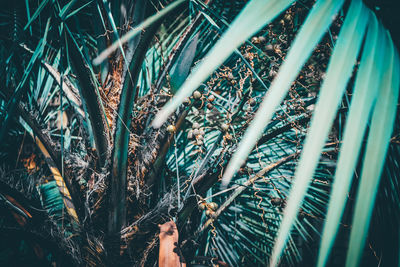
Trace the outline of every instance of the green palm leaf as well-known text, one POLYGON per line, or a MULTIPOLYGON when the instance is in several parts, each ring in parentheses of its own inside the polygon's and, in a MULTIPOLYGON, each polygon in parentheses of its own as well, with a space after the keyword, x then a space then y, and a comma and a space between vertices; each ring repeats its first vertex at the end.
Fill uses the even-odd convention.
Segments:
POLYGON ((322 238, 319 255, 318 266, 324 266, 326 261, 336 233, 345 204, 346 199, 353 175, 353 172, 357 162, 358 155, 361 145, 371 109, 378 90, 378 87, 383 77, 380 71, 383 66, 383 62, 387 62, 392 56, 385 53, 388 43, 385 44, 385 39, 380 37, 383 33, 381 27, 378 27, 378 22, 375 16, 371 15, 366 45, 364 49, 360 66, 355 84, 354 99, 351 106, 344 135, 343 143, 339 156, 330 203, 329 205, 325 227, 322 238), (358 128, 353 126, 358 124, 358 128))
POLYGON ((391 39, 386 33, 385 36, 389 42, 388 55, 388 69, 384 77, 381 81, 381 84, 372 117, 366 150, 356 202, 350 239, 349 248, 347 255, 346 266, 349 267, 358 266, 360 261, 361 255, 369 228, 369 225, 384 162, 392 131, 396 112, 399 92, 399 60, 398 53, 394 49, 391 39))
POLYGON ((296 172, 295 177, 283 215, 283 217, 270 261, 270 266, 276 266, 289 234, 314 172, 322 149, 329 132, 342 96, 346 88, 347 83, 352 73, 353 65, 347 62, 355 62, 362 42, 368 16, 363 12, 367 12, 360 1, 353 1, 351 5, 340 34, 327 70, 327 74, 320 91, 320 95, 317 103, 310 127, 296 172))

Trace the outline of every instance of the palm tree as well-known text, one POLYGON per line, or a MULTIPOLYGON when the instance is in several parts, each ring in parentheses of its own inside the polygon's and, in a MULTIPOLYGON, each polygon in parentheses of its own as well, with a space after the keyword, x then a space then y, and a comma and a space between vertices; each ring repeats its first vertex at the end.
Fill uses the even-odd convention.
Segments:
POLYGON ((179 231, 179 249, 188 264, 247 266, 303 266, 374 265, 393 266, 398 261, 399 223, 397 100, 399 85, 399 57, 390 35, 371 10, 358 0, 317 1, 265 0, 237 1, 206 0, 176 1, 153 0, 43 1, 16 0, 2 5, 0 27, 0 101, 1 179, 0 183, 2 252, 0 259, 4 265, 154 266, 157 262, 159 242, 157 225, 173 220, 179 231))

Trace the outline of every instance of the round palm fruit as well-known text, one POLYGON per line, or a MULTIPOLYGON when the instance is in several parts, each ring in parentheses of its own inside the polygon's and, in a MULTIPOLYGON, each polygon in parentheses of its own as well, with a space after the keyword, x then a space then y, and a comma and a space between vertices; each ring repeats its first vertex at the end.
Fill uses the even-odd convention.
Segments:
POLYGON ((265 46, 265 50, 268 52, 272 52, 274 49, 272 44, 269 44, 265 46))
POLYGON ((231 136, 228 132, 226 135, 225 133, 225 140, 228 142, 232 141, 233 137, 232 139, 232 134, 231 136))
POLYGON ((256 37, 252 37, 251 42, 257 44, 260 42, 258 37, 254 36, 256 37))
POLYGON ((211 94, 211 95, 208 96, 208 100, 209 102, 213 102, 215 100, 215 96, 211 94))
POLYGON ((189 130, 187 137, 189 139, 193 139, 194 136, 193 131, 194 130, 189 130))
POLYGON ((193 135, 196 136, 200 134, 200 133, 199 129, 194 129, 193 131, 193 135))
POLYGON ((200 135, 204 136, 205 134, 205 133, 204 129, 199 129, 199 135, 200 135))
POLYGON ((198 205, 199 209, 204 210, 206 208, 206 204, 203 202, 202 202, 198 205))
POLYGON ((200 99, 202 95, 201 94, 198 90, 195 90, 193 93, 193 98, 196 99, 200 99))
POLYGON ((263 36, 259 36, 258 39, 260 43, 265 43, 266 42, 266 38, 263 36))
POLYGON ((282 199, 277 197, 278 198, 271 198, 271 204, 275 205, 273 206, 277 206, 281 204, 282 204, 283 200, 282 199))
POLYGON ((213 217, 215 213, 214 211, 210 210, 206 210, 206 215, 210 217, 213 217))
POLYGON ((208 205, 210 208, 211 209, 215 211, 218 209, 218 204, 214 202, 209 203, 208 205))
POLYGON ((221 129, 224 131, 228 131, 229 129, 229 124, 225 123, 222 123, 221 125, 221 129))
POLYGON ((203 141, 201 140, 197 140, 196 144, 199 146, 203 145, 203 141))
POLYGON ((209 103, 207 105, 207 109, 211 109, 209 110, 213 109, 214 105, 213 107, 213 104, 209 103))
POLYGON ((200 128, 200 124, 196 122, 195 121, 192 125, 193 130, 194 129, 196 129, 200 128))
POLYGON ((169 133, 174 133, 176 129, 174 125, 168 125, 167 130, 169 133))

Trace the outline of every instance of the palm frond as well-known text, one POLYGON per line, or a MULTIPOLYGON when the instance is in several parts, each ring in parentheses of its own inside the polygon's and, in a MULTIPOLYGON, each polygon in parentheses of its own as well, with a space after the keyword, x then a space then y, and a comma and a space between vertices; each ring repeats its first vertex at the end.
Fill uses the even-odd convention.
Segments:
MULTIPOLYGON (((248 1, 200 0, 39 1, 21 0, 5 4, 0 14, 0 60, 0 138, 1 179, 28 197, 29 201, 13 200, 0 182, 1 236, 15 235, 15 244, 31 255, 32 263, 61 264, 64 258, 69 265, 103 266, 117 262, 122 266, 156 266, 159 241, 157 225, 173 219, 179 231, 178 245, 188 265, 276 266, 385 265, 394 266, 398 259, 398 155, 399 132, 397 112, 399 80, 399 58, 390 35, 379 21, 380 11, 367 8, 361 0, 300 0, 252 0, 248 1), (43 250, 45 259, 35 252, 37 247, 43 250)), ((9 253, 0 241, 0 252, 9 253)), ((5 256, 6 264, 11 265, 12 258, 5 256)))

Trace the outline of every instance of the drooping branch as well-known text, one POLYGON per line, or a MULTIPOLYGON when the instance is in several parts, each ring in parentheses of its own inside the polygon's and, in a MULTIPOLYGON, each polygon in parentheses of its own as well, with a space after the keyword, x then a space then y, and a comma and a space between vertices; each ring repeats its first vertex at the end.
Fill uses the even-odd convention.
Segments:
POLYGON ((80 50, 78 45, 67 27, 66 37, 70 54, 70 58, 80 86, 80 92, 89 116, 89 120, 93 133, 96 148, 99 159, 100 167, 104 167, 108 158, 110 141, 109 140, 109 132, 106 123, 105 115, 100 96, 98 92, 98 86, 89 64, 80 50))
POLYGON ((69 214, 77 221, 83 218, 84 211, 83 210, 82 200, 80 196, 79 185, 76 184, 72 178, 68 176, 66 171, 63 176, 60 171, 62 168, 61 156, 54 148, 50 139, 47 134, 45 134, 37 124, 35 119, 19 105, 18 107, 18 111, 24 123, 30 128, 32 137, 34 141, 44 156, 51 172, 56 181, 64 200, 65 205, 69 214))
MULTIPOLYGON (((150 26, 143 34, 131 62, 121 91, 119 107, 117 117, 115 124, 114 147, 112 154, 111 179, 109 189, 110 190, 109 199, 110 209, 108 221, 108 235, 111 237, 118 234, 126 223, 126 201, 127 179, 127 167, 128 149, 130 134, 129 130, 131 122, 131 117, 135 99, 137 94, 137 89, 136 85, 147 50, 161 22, 160 21, 150 26)), ((119 243, 119 237, 112 237, 118 239, 111 242, 113 243, 119 243)), ((119 251, 119 246, 115 246, 118 251, 115 255, 119 255, 119 251)))

